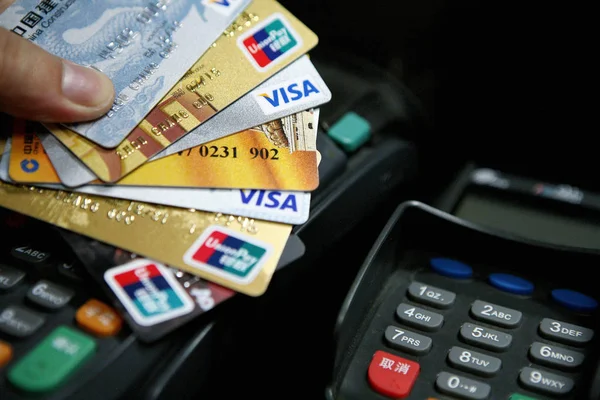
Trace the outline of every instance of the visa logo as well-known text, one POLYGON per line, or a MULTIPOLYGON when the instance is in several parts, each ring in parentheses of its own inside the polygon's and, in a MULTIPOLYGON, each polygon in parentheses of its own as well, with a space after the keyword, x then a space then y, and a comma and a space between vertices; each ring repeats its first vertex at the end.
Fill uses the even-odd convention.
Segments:
POLYGON ((205 7, 211 8, 215 11, 223 15, 228 16, 232 15, 238 7, 242 2, 241 0, 203 0, 202 3, 205 7))
POLYGON ((255 190, 250 190, 246 193, 244 190, 240 190, 241 200, 243 204, 258 207, 262 207, 272 209, 278 209, 284 211, 288 210, 294 212, 298 212, 298 208, 296 196, 294 193, 289 193, 277 191, 255 190))
POLYGON ((254 97, 261 109, 265 115, 270 115, 277 112, 288 111, 292 108, 295 109, 287 114, 304 110, 318 105, 320 101, 324 101, 324 96, 322 92, 311 77, 306 76, 301 78, 287 81, 274 86, 260 88, 254 92, 254 97))

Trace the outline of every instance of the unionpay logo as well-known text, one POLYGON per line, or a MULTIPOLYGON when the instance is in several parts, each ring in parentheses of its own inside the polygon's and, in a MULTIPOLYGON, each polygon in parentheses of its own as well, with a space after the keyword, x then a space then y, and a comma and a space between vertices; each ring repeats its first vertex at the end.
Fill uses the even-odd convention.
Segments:
POLYGON ((266 19, 262 23, 255 26, 254 28, 238 38, 238 45, 251 62, 259 71, 263 71, 280 62, 302 45, 301 37, 297 34, 294 31, 283 15, 277 13, 266 19))
POLYGON ((107 270, 104 275, 105 280, 135 322, 143 326, 149 326, 187 314, 194 309, 194 302, 166 266, 146 259, 136 259, 124 265, 107 270))
POLYGON ((232 15, 238 8, 241 3, 242 5, 242 0, 202 0, 202 4, 206 7, 210 8, 223 15, 228 16, 232 15))
POLYGON ((304 76, 275 85, 261 88, 253 92, 255 98, 265 115, 269 115, 278 112, 294 108, 301 110, 309 108, 306 104, 315 102, 323 98, 322 92, 310 76, 304 76))
POLYGON ((191 266, 241 284, 248 284, 255 278, 263 264, 271 256, 272 248, 269 244, 261 242, 235 231, 219 226, 210 226, 202 234, 184 255, 184 262, 191 266))

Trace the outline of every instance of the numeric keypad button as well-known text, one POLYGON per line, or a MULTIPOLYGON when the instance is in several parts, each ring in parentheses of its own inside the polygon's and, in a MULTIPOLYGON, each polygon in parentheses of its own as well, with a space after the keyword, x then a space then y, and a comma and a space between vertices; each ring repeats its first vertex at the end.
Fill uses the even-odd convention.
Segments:
POLYGON ((453 305, 456 297, 455 293, 418 282, 413 282, 408 289, 408 294, 411 299, 417 302, 437 308, 448 308, 453 305))
POLYGON ((467 343, 490 350, 497 351, 505 351, 511 344, 512 340, 512 336, 503 332, 469 323, 464 323, 460 330, 460 337, 467 343))
POLYGON ((487 399, 491 393, 491 389, 490 385, 461 376, 445 372, 441 372, 436 379, 436 386, 437 390, 445 394, 458 397, 463 399, 474 400, 480 400, 487 399))
POLYGON ((464 348, 456 346, 451 348, 448 354, 448 363, 455 368, 464 370, 465 371, 484 376, 491 376, 495 374, 500 370, 502 363, 500 359, 464 348))
POLYGON ((396 312, 397 318, 402 322, 408 325, 427 331, 435 331, 440 329, 443 323, 444 317, 440 314, 436 313, 404 303, 402 303, 397 307, 396 312))
POLYGON ((557 346, 539 342, 534 342, 530 348, 529 354, 532 360, 540 364, 544 364, 559 369, 572 369, 578 367, 583 363, 585 356, 581 353, 557 346))
POLYGON ((394 326, 388 326, 385 331, 384 337, 389 346, 402 351, 416 355, 422 355, 426 353, 430 350, 432 343, 431 338, 394 326))
POLYGON ((482 321, 502 327, 511 328, 518 326, 522 318, 522 313, 519 311, 486 302, 479 300, 473 302, 471 309, 471 314, 473 318, 482 321))
POLYGON ((555 396, 566 395, 573 389, 574 383, 572 379, 562 376, 533 368, 528 367, 523 368, 519 376, 519 380, 522 385, 528 389, 539 393, 552 395, 555 396))
POLYGON ((564 322, 548 318, 544 318, 541 322, 539 328, 540 334, 548 339, 571 345, 580 346, 586 344, 593 338, 594 334, 593 330, 564 322))

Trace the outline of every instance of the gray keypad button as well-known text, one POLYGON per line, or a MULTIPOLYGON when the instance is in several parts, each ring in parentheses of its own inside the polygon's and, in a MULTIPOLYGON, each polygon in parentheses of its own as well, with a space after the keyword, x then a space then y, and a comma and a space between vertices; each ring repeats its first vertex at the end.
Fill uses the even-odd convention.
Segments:
POLYGON ((567 344, 574 345, 583 345, 591 341, 594 335, 594 331, 588 328, 581 327, 576 325, 548 318, 544 318, 541 322, 539 328, 540 334, 546 338, 567 344))
POLYGON ((66 305, 70 301, 74 294, 73 290, 64 287, 45 280, 42 280, 37 283, 28 291, 27 296, 28 299, 36 304, 48 309, 58 309, 66 305))
POLYGON ((388 345, 398 350, 401 350, 416 355, 422 355, 426 353, 430 350, 432 343, 431 338, 394 326, 388 326, 385 331, 384 337, 388 345))
POLYGON ((397 318, 402 322, 408 325, 427 331, 434 331, 440 329, 444 320, 443 315, 404 303, 402 303, 397 307, 396 312, 397 318))
POLYGON ((574 383, 572 379, 562 376, 537 369, 528 367, 522 369, 519 378, 522 385, 528 389, 543 394, 547 394, 555 396, 564 395, 568 394, 574 388, 574 383))
POLYGON ((408 295, 415 301, 438 308, 448 308, 452 306, 456 297, 455 293, 418 282, 413 282, 408 289, 408 295))
POLYGON ((24 272, 14 268, 0 264, 0 290, 7 290, 13 287, 19 283, 25 276, 24 272))
POLYGON ((557 346, 539 342, 534 342, 530 348, 529 354, 533 361, 542 364, 561 369, 571 369, 580 366, 583 362, 585 357, 584 354, 557 346))
POLYGON ((11 249, 11 255, 17 259, 24 261, 31 264, 41 264, 45 262, 50 257, 50 253, 42 251, 30 246, 18 246, 11 249))
POLYGON ((511 344, 512 340, 512 336, 503 332, 469 323, 462 324, 460 331, 460 335, 463 340, 468 343, 476 346, 495 351, 505 351, 511 344))
POLYGON ((36 331, 44 322, 44 318, 36 313, 19 306, 9 306, 0 313, 0 331, 15 337, 25 337, 30 335, 36 331))
POLYGON ((436 379, 436 386, 437 390, 443 393, 461 398, 461 399, 476 400, 480 400, 487 399, 491 393, 491 389, 490 385, 458 375, 445 372, 441 372, 436 379))
POLYGON ((502 363, 500 359, 484 354, 460 347, 454 345, 448 353, 448 361, 450 365, 458 369, 459 369, 476 374, 486 376, 491 376, 495 374, 500 370, 502 363))
POLYGON ((476 299, 471 306, 471 313, 474 318, 481 321, 507 328, 513 328, 519 325, 522 318, 522 313, 519 311, 497 305, 476 299))

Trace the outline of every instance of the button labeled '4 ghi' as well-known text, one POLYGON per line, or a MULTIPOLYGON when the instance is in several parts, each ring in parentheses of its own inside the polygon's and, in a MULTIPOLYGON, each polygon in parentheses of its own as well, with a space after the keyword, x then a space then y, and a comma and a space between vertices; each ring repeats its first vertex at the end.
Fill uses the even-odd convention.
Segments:
POLYGON ((398 399, 409 396, 420 371, 420 365, 416 362, 382 351, 376 351, 372 359, 368 369, 368 379, 370 384, 373 389, 382 395, 398 399))
POLYGON ((399 350, 405 351, 405 352, 417 355, 422 355, 426 353, 430 350, 432 343, 431 338, 393 326, 388 326, 384 334, 385 340, 389 346, 399 350))
POLYGON ((513 328, 519 325, 522 318, 522 312, 508 308, 485 302, 480 300, 477 300, 473 302, 471 309, 471 314, 475 319, 506 328, 513 328))
POLYGON ((403 302, 396 308, 396 315, 401 322, 426 331, 435 331, 441 328, 444 319, 442 315, 417 307, 412 306, 403 302))
POLYGON ((417 302, 439 308, 448 308, 452 306, 456 298, 456 294, 452 292, 434 287, 418 282, 413 282, 408 289, 408 294, 411 299, 417 302))

